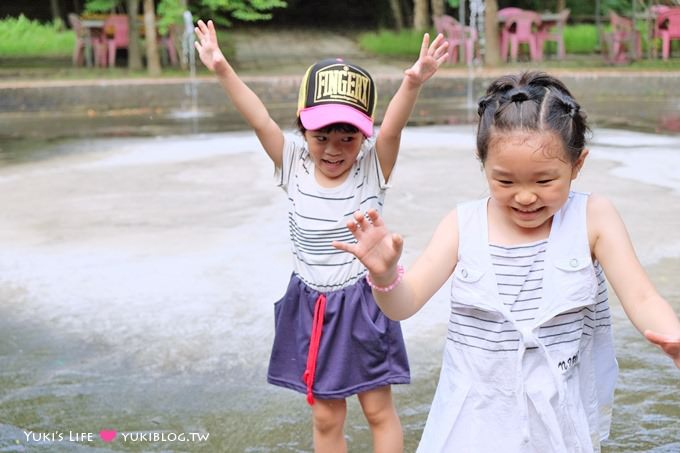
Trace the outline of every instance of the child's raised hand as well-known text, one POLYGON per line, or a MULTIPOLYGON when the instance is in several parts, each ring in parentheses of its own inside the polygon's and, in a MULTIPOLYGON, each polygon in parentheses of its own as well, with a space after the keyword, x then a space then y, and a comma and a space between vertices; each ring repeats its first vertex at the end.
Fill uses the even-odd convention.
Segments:
POLYGON ((663 335, 647 329, 644 334, 648 341, 658 346, 668 355, 672 358, 676 366, 680 369, 680 337, 676 336, 663 335))
POLYGON ((367 212, 368 219, 360 211, 354 212, 354 220, 348 222, 347 226, 357 240, 357 244, 352 244, 334 241, 333 246, 338 249, 348 252, 356 256, 377 280, 383 275, 389 276, 394 272, 401 254, 403 246, 403 240, 400 235, 390 233, 382 219, 376 210, 372 209, 367 212))
POLYGON ((199 54, 199 57, 205 66, 212 71, 219 73, 227 69, 228 65, 226 59, 219 48, 215 29, 213 21, 209 19, 207 24, 199 20, 195 29, 195 33, 198 39, 194 44, 199 54))
POLYGON ((448 43, 442 34, 438 34, 432 43, 429 42, 429 33, 424 33, 419 57, 412 67, 405 71, 405 76, 415 84, 420 85, 429 79, 438 69, 441 64, 446 60, 447 56, 448 43))

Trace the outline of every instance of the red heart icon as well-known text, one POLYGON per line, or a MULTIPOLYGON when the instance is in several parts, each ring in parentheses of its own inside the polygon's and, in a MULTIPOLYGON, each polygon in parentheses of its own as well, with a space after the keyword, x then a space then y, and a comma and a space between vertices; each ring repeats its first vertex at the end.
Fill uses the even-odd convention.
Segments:
POLYGON ((105 442, 107 443, 112 442, 115 438, 117 434, 117 430, 101 430, 99 433, 100 438, 105 442))

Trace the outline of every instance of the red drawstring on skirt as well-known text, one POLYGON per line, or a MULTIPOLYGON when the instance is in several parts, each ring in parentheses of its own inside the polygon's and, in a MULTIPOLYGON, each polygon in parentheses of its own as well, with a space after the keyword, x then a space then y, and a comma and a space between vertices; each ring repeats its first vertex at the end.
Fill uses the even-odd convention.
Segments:
POLYGON ((310 342, 307 360, 306 368, 302 378, 307 387, 307 401, 309 405, 314 405, 314 399, 312 389, 314 383, 316 364, 323 327, 326 303, 326 298, 325 294, 320 294, 315 303, 314 313, 310 338, 310 342))

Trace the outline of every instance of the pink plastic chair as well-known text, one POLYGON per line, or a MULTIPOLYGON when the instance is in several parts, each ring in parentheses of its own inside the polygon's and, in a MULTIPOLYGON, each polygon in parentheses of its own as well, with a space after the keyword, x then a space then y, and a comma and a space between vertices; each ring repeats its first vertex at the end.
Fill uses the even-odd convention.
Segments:
POLYGON ((545 43, 548 41, 553 41, 557 43, 557 58, 562 60, 565 56, 564 33, 564 28, 570 14, 570 9, 565 9, 558 13, 557 21, 544 21, 538 29, 538 49, 542 59, 545 43))
POLYGON ((76 40, 73 51, 72 59, 74 66, 79 66, 84 64, 86 58, 89 66, 91 63, 91 56, 85 54, 88 49, 88 40, 94 57, 94 66, 105 66, 106 62, 106 49, 105 44, 100 34, 93 33, 82 25, 80 17, 74 13, 69 13, 68 16, 69 23, 76 36, 76 40))
POLYGON ((128 15, 112 15, 107 17, 104 24, 104 31, 106 35, 106 39, 108 56, 108 67, 115 67, 117 49, 127 49, 129 45, 128 30, 128 15))
POLYGON ((437 17, 433 16, 433 21, 437 32, 443 34, 449 44, 448 49, 448 61, 455 63, 459 61, 459 49, 461 50, 460 55, 462 60, 462 51, 464 48, 467 64, 471 64, 473 60, 474 54, 475 44, 477 40, 476 31, 466 26, 462 25, 452 17, 447 15, 437 17))
POLYGON ((660 38, 662 43, 662 57, 664 60, 668 60, 670 56, 671 41, 675 39, 680 39, 680 8, 670 8, 660 13, 657 17, 654 36, 660 38))
POLYGON ((606 57, 610 63, 626 63, 631 59, 639 59, 642 53, 641 48, 641 34, 635 27, 632 19, 620 16, 610 9, 609 14, 612 31, 604 36, 608 47, 608 51, 606 57))
POLYGON ((498 10, 497 15, 498 21, 501 23, 499 32, 500 34, 500 45, 501 57, 507 60, 507 52, 506 55, 504 58, 504 50, 508 44, 510 38, 508 33, 505 29, 505 23, 514 15, 525 11, 520 8, 514 7, 506 7, 498 10))
POLYGON ((501 48, 503 61, 507 61, 508 57, 508 46, 510 49, 510 54, 513 61, 516 61, 520 43, 527 43, 529 46, 531 60, 536 61, 541 60, 542 53, 538 49, 538 30, 541 25, 541 19, 539 14, 532 11, 521 11, 510 16, 504 23, 502 34, 503 47, 501 48))
POLYGON ((505 7, 507 8, 502 8, 497 11, 497 18, 500 20, 505 21, 510 17, 515 14, 519 13, 523 11, 521 8, 513 7, 505 7))

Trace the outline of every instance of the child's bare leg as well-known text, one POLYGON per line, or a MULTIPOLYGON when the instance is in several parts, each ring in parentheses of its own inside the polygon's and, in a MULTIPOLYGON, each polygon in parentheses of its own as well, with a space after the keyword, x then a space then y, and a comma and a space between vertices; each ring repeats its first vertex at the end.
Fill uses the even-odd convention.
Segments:
POLYGON ((313 417, 313 429, 314 451, 317 453, 345 453, 347 450, 346 442, 344 436, 344 425, 346 414, 346 402, 344 399, 334 400, 323 400, 315 399, 312 409, 313 417))
POLYGON ((403 434, 401 424, 395 407, 392 400, 391 388, 390 385, 358 394, 358 397, 360 402, 365 416, 371 429, 373 436, 373 447, 374 453, 399 453, 403 452, 403 434))

